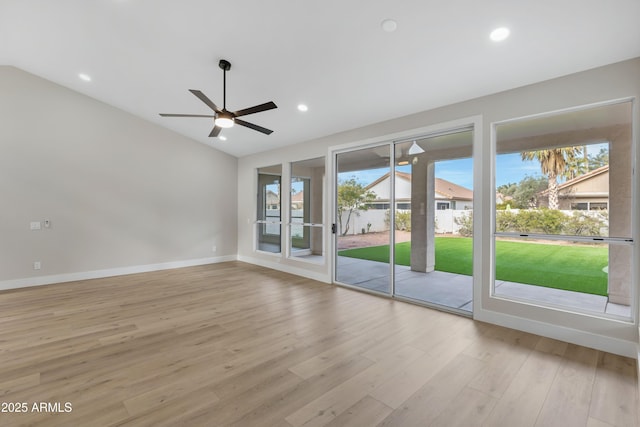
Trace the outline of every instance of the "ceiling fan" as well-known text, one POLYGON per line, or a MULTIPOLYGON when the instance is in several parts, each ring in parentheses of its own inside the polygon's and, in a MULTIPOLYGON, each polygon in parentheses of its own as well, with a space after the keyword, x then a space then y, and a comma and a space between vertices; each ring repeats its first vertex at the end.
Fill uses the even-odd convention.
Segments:
POLYGON ((199 117, 214 118, 214 126, 208 137, 217 137, 222 128, 229 128, 236 124, 249 128, 268 135, 272 133, 272 130, 247 122, 238 118, 238 117, 278 108, 274 102, 269 102, 233 112, 226 109, 226 72, 232 67, 229 61, 223 59, 219 61, 219 66, 223 71, 223 108, 219 109, 208 97, 198 90, 188 89, 197 97, 216 113, 213 115, 175 114, 171 114, 159 113, 163 117, 199 117))

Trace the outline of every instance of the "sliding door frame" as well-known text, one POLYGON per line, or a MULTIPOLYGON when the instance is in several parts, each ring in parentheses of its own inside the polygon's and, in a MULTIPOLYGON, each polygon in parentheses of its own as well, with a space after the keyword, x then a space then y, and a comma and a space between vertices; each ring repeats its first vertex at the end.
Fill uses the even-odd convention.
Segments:
POLYGON ((482 224, 490 222, 490 215, 484 214, 484 209, 488 209, 492 202, 482 202, 492 184, 490 177, 483 177, 482 170, 486 147, 482 147, 483 133, 483 117, 479 115, 383 136, 378 138, 329 147, 328 156, 331 160, 330 168, 333 179, 331 190, 330 216, 333 230, 337 227, 337 203, 338 169, 337 156, 342 153, 383 146, 388 146, 390 153, 390 204, 389 208, 390 232, 389 293, 382 293, 339 282, 337 278, 337 263, 338 251, 337 244, 338 232, 329 231, 331 235, 330 242, 332 256, 330 258, 331 279, 333 284, 399 300, 445 311, 449 311, 460 315, 473 317, 476 309, 481 309, 483 292, 489 294, 490 288, 481 286, 489 281, 485 278, 490 272, 482 267, 483 248, 487 257, 489 241, 482 224), (471 128, 473 135, 472 151, 473 155, 473 192, 474 196, 473 241, 473 313, 466 312, 408 298, 396 295, 395 288, 395 174, 395 145, 413 139, 421 139, 457 131, 471 128))

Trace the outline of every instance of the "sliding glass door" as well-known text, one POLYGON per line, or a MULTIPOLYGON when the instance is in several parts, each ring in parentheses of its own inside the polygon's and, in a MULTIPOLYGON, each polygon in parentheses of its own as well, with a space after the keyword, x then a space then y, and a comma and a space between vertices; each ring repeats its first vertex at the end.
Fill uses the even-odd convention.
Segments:
POLYGON ((473 265, 472 258, 473 237, 472 233, 473 209, 473 168, 472 155, 473 129, 462 129, 395 144, 395 235, 395 265, 394 284, 395 296, 456 311, 472 312, 473 287, 472 283, 473 265))
POLYGON ((390 203, 392 199, 391 184, 391 152, 389 143, 382 146, 357 150, 336 154, 336 219, 334 227, 336 238, 335 280, 340 283, 380 293, 391 294, 391 270, 389 261, 392 257, 390 227, 390 203))
POLYGON ((471 313, 473 308, 473 252, 473 163, 472 158, 473 128, 467 127, 408 140, 391 142, 379 146, 338 153, 336 157, 337 178, 335 211, 336 257, 335 282, 461 313, 471 313))

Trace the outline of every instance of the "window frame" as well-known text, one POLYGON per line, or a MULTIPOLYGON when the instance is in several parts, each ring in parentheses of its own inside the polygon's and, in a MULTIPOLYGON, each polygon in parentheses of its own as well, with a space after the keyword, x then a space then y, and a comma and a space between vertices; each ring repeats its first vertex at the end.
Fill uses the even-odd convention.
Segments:
MULTIPOLYGON (((597 313, 565 306, 560 306, 533 299, 524 299, 496 294, 496 252, 495 245, 497 237, 503 237, 519 239, 538 239, 605 243, 609 245, 627 245, 631 247, 632 259, 637 258, 638 249, 634 242, 634 237, 637 233, 636 229, 638 225, 635 220, 637 202, 635 170, 637 166, 636 125, 634 118, 630 116, 631 138, 631 173, 629 177, 631 188, 631 198, 630 205, 632 212, 630 223, 629 237, 608 236, 604 237, 588 236, 579 236, 532 233, 498 232, 496 228, 497 209, 495 196, 497 189, 496 183, 498 126, 523 120, 551 117, 561 114, 624 103, 630 103, 632 116, 636 111, 636 99, 631 97, 547 112, 502 120, 491 123, 491 169, 491 192, 490 221, 491 225, 490 242, 491 251, 490 264, 489 298, 517 304, 524 304, 537 307, 608 320, 622 321, 626 323, 637 324, 637 316, 638 280, 635 276, 637 270, 632 261, 629 270, 631 276, 630 317, 597 313)), ((587 211, 591 210, 590 202, 587 202, 587 211)), ((610 200, 607 200, 607 208, 610 208, 610 200)), ((578 144, 566 144, 569 146, 578 144)))

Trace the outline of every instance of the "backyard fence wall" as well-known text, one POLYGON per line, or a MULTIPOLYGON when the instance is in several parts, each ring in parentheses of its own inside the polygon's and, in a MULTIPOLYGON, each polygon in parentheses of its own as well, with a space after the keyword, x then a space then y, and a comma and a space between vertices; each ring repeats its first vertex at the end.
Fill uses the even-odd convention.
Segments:
MULTIPOLYGON (((360 211, 352 213, 349 223, 349 230, 347 235, 361 234, 363 229, 367 232, 383 232, 389 230, 389 225, 386 220, 388 210, 377 210, 371 209, 366 211, 360 211)), ((448 209, 444 210, 435 210, 435 232, 438 234, 459 234, 461 220, 473 214, 473 209, 461 210, 455 210, 448 209)), ((598 217, 600 211, 578 211, 588 216, 598 217)), ((344 230, 348 214, 343 212, 343 220, 341 233, 344 230)), ((570 217, 576 211, 568 210, 562 210, 561 212, 570 217)), ((511 212, 518 213, 520 209, 512 209, 511 212)), ((607 225, 607 220, 603 222, 607 225)), ((404 212, 399 209, 398 212, 404 212)))

